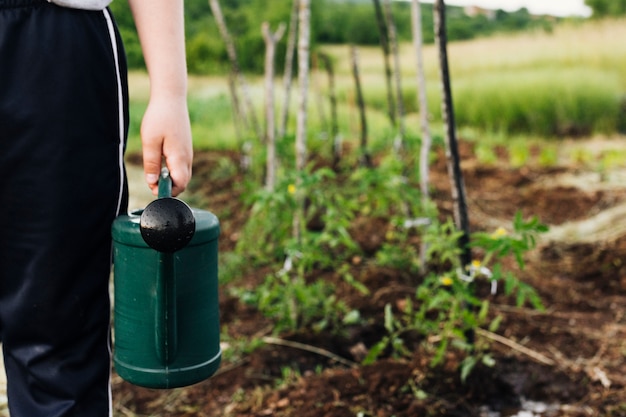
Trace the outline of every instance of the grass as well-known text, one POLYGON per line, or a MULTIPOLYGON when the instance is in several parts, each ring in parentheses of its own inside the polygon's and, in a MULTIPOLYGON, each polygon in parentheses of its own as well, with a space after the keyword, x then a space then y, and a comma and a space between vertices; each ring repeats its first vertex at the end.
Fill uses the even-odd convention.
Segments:
MULTIPOLYGON (((626 73, 622 70, 626 65, 626 44, 620 40, 626 35, 626 20, 621 19, 579 24, 563 24, 550 33, 540 31, 522 34, 502 36, 449 44, 448 53, 458 127, 471 126, 480 128, 485 132, 528 135, 542 137, 558 135, 614 132, 624 115, 619 113, 620 102, 626 94, 626 73)), ((386 94, 382 53, 379 48, 359 47, 360 71, 369 93, 365 96, 368 103, 378 109, 386 108, 386 94)), ((440 119, 440 97, 437 52, 431 44, 424 49, 425 68, 429 101, 429 111, 434 119, 440 119)), ((415 74, 416 60, 412 45, 405 44, 401 49, 405 107, 410 111, 417 111, 415 74)), ((350 62, 347 47, 341 45, 324 47, 336 60, 337 71, 342 81, 338 84, 347 89, 351 88, 350 62)))
POLYGON ((520 70, 504 72, 485 72, 470 78, 462 78, 455 85, 456 89, 455 104, 457 124, 477 127, 487 131, 501 131, 507 133, 527 133, 547 137, 553 136, 586 135, 593 133, 608 133, 616 131, 620 115, 619 110, 621 96, 617 88, 619 81, 617 76, 612 72, 589 68, 559 69, 546 68, 534 70, 520 70))

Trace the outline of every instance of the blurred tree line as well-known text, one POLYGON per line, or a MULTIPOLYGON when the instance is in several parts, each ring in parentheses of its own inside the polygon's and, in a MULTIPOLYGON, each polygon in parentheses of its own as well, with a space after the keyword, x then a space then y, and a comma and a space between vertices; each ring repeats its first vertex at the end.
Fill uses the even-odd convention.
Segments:
MULTIPOLYGON (((244 71, 259 73, 263 71, 265 46, 261 32, 261 22, 268 21, 274 29, 281 22, 288 24, 292 1, 242 0, 219 0, 230 32, 236 41, 240 66, 244 71)), ((321 43, 372 45, 379 45, 379 33, 377 29, 374 6, 372 0, 315 0, 311 6, 311 24, 312 48, 321 43)), ((191 73, 202 74, 218 74, 228 72, 229 64, 225 48, 207 0, 185 0, 185 6, 188 66, 191 73)), ((499 9, 491 16, 480 14, 468 17, 460 7, 447 6, 448 39, 452 41, 469 39, 495 33, 540 28, 550 31, 554 18, 532 16, 525 8, 509 13, 499 9)), ((119 0, 113 2, 111 6, 124 40, 130 68, 140 68, 144 66, 142 54, 127 1, 119 0)), ((393 14, 400 41, 410 41, 411 35, 410 2, 393 2, 393 14)), ((434 42, 433 25, 433 4, 422 4, 423 37, 425 44, 434 42)), ((277 45, 277 68, 282 68, 285 54, 285 41, 277 45)), ((601 0, 587 0, 588 4, 601 0)), ((610 3, 617 0, 605 0, 610 3)))
POLYGON ((626 0, 585 0, 585 4, 592 9, 592 17, 595 18, 613 17, 626 15, 626 0))

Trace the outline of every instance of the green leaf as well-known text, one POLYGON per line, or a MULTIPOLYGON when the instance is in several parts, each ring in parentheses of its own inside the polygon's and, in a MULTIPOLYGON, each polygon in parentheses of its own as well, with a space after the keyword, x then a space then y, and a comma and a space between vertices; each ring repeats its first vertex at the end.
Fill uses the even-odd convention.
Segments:
POLYGON ((354 278, 354 277, 351 273, 347 272, 346 271, 343 275, 344 280, 363 295, 368 295, 370 294, 370 290, 362 283, 354 278))
POLYGON ((393 333, 394 329, 394 318, 391 305, 389 303, 385 305, 384 316, 384 326, 386 330, 390 333, 393 333))
POLYGON ((374 363, 380 354, 385 350, 388 345, 390 340, 389 337, 385 336, 379 342, 372 346, 363 361, 363 364, 368 365, 374 363))
POLYGON ((488 300, 484 300, 481 305, 480 312, 479 310, 478 318, 479 322, 483 322, 486 318, 489 311, 490 304, 488 300))
POLYGON ((487 354, 482 357, 482 363, 487 366, 490 367, 491 367, 495 366, 496 362, 494 358, 491 355, 487 354))
POLYGON ((356 310, 351 310, 349 313, 344 316, 343 320, 343 324, 348 325, 358 324, 361 320, 361 318, 359 310, 354 309, 356 310))
POLYGON ((476 357, 472 356, 467 356, 463 361, 461 367, 461 380, 464 384, 466 382, 467 378, 477 363, 477 361, 476 357))
POLYGON ((496 332, 499 327, 503 319, 503 315, 499 315, 495 317, 490 324, 488 330, 491 332, 496 332))

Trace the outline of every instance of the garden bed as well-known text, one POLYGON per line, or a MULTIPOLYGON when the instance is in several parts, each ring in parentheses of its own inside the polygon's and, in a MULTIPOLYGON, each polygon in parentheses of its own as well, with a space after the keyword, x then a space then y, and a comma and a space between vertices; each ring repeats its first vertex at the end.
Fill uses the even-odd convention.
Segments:
MULTIPOLYGON (((496 333, 478 332, 476 337, 490 340, 496 364, 492 367, 478 366, 464 383, 458 369, 461 358, 449 352, 443 364, 434 368, 429 365, 431 352, 418 347, 410 358, 396 359, 384 356, 369 366, 360 363, 367 350, 386 333, 382 323, 385 304, 397 305, 415 292, 412 277, 406 271, 374 266, 365 259, 354 259, 351 269, 354 277, 369 288, 369 295, 364 295, 345 283, 335 271, 321 270, 314 277, 335 283, 337 296, 371 320, 348 328, 343 334, 305 331, 272 335, 272 323, 252 306, 243 304, 229 292, 229 286, 255 288, 270 271, 246 269, 238 279, 222 287, 220 297, 221 323, 230 340, 259 340, 262 345, 248 353, 228 356, 215 377, 191 387, 162 391, 135 387, 117 377, 113 378, 114 402, 117 416, 284 416, 313 417, 374 416, 378 417, 451 416, 511 416, 522 410, 537 416, 626 416, 626 317, 626 235, 612 234, 610 238, 574 239, 563 228, 575 229, 576 225, 609 210, 617 210, 626 200, 626 187, 609 187, 601 180, 595 186, 555 180, 588 174, 584 166, 527 166, 513 169, 506 164, 486 166, 477 163, 471 145, 461 147, 471 229, 491 231, 509 221, 518 210, 525 216, 535 216, 556 230, 542 237, 537 248, 527 255, 526 268, 516 274, 536 289, 547 309, 543 312, 515 306, 514 302, 500 293, 491 299, 493 313, 504 317, 496 333)), ((238 194, 242 177, 239 173, 216 180, 212 175, 225 157, 237 164, 237 154, 210 152, 195 155, 193 198, 221 217, 220 252, 233 250, 248 214, 238 194)), ((433 196, 443 217, 450 216, 453 210, 442 152, 432 171, 433 196)), ((384 240, 385 228, 362 225, 351 230, 354 240, 375 252, 376 242, 384 240)))

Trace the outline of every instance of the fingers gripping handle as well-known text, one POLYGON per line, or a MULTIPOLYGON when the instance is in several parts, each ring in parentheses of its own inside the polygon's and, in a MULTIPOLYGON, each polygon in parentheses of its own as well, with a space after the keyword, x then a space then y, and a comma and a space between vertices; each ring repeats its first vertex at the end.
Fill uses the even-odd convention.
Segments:
POLYGON ((163 167, 161 170, 161 173, 158 184, 158 197, 161 198, 172 197, 172 180, 169 171, 167 167, 163 167))

